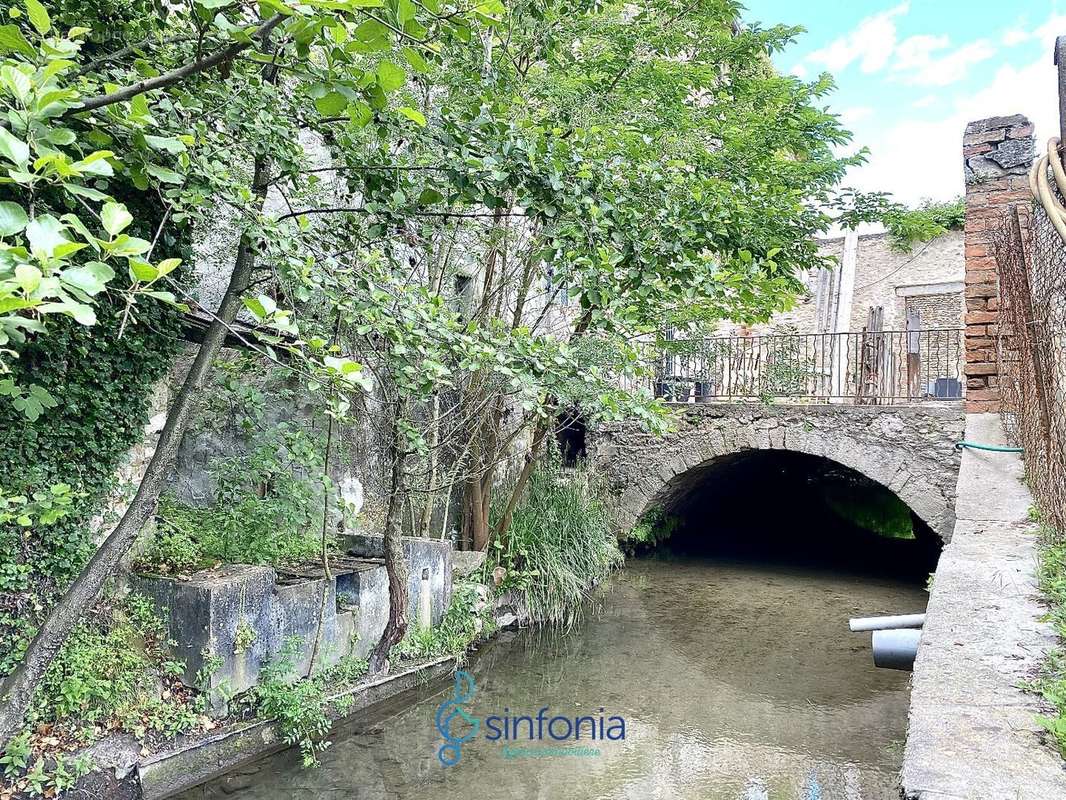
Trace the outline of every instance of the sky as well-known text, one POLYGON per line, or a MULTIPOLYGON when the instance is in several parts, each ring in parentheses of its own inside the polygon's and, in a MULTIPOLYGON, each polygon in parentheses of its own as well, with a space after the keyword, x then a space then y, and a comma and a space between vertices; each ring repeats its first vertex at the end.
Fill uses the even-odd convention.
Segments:
POLYGON ((835 77, 837 88, 828 98, 827 105, 854 134, 853 149, 864 146, 870 150, 867 164, 852 169, 843 184, 863 191, 890 191, 897 200, 913 205, 924 199, 947 200, 963 193, 961 138, 967 121, 1021 112, 1035 124, 1038 151, 1058 130, 1058 105, 1053 50, 1055 37, 1066 33, 1066 0, 1018 0, 995 3, 983 0, 746 0, 745 21, 766 27, 780 23, 805 27, 795 43, 773 58, 778 68, 810 81, 826 70, 835 77))

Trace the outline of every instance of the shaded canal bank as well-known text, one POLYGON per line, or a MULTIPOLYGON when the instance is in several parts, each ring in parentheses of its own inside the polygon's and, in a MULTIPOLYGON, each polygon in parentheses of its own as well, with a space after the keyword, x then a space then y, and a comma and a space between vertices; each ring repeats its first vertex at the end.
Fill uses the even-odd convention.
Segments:
MULTIPOLYGON (((301 770, 297 753, 283 753, 180 796, 186 799, 232 797, 259 800, 312 796, 319 798, 467 798, 473 796, 567 798, 700 798, 710 800, 750 797, 895 798, 908 705, 908 675, 873 668, 867 638, 845 631, 848 616, 925 608, 922 584, 873 567, 846 570, 717 556, 663 558, 633 560, 600 591, 596 606, 569 632, 534 630, 506 636, 472 667, 478 690, 464 708, 475 717, 530 714, 547 705, 550 716, 619 716, 625 719, 625 740, 579 742, 597 749, 600 755, 507 758, 504 741, 488 741, 486 728, 466 746, 458 765, 444 769, 436 757, 441 740, 433 722, 438 706, 452 695, 451 687, 430 687, 404 703, 359 719, 338 735, 318 770, 301 770)), ((576 743, 522 739, 518 744, 530 749, 576 743)))

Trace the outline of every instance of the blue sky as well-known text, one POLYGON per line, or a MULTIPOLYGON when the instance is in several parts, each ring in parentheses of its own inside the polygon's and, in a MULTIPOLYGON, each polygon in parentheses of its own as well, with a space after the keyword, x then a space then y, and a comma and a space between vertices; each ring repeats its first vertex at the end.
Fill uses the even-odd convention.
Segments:
POLYGON ((1056 76, 1052 60, 1055 35, 1066 34, 1066 0, 1019 0, 993 3, 986 0, 747 0, 745 20, 767 26, 778 23, 801 25, 807 29, 791 47, 774 58, 779 69, 810 80, 824 70, 833 74, 838 87, 827 103, 855 135, 853 144, 870 148, 869 163, 850 172, 846 184, 868 191, 887 190, 910 205, 924 198, 948 199, 962 192, 961 137, 967 120, 1022 112, 1035 123, 1038 149, 1058 130, 1056 76))

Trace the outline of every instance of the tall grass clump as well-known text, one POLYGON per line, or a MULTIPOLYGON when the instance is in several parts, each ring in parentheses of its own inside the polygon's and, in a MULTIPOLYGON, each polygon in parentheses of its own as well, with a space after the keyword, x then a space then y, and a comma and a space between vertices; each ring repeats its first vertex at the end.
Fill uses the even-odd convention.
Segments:
MULTIPOLYGON (((506 571, 502 589, 514 588, 523 591, 530 613, 537 621, 569 624, 575 619, 592 588, 623 562, 607 509, 585 470, 563 470, 556 456, 539 465, 532 474, 525 497, 515 510, 510 528, 502 539, 494 542, 487 569, 502 565, 506 571)), ((494 517, 498 519, 499 509, 494 509, 494 517)))
MULTIPOLYGON (((1049 606, 1048 616, 1060 638, 1060 644, 1049 652, 1037 678, 1029 687, 1040 694, 1054 708, 1054 713, 1038 718, 1038 722, 1051 734, 1062 756, 1066 759, 1066 647, 1061 642, 1066 641, 1066 541, 1055 531, 1045 525, 1041 527, 1038 576, 1040 585, 1049 606)), ((1038 520, 1040 515, 1032 515, 1038 520)))

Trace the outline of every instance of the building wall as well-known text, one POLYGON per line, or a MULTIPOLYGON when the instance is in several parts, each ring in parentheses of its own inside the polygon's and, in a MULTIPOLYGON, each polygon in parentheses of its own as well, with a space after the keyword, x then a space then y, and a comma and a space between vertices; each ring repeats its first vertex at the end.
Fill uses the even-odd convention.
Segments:
MULTIPOLYGON (((949 231, 944 234, 907 252, 894 247, 885 233, 859 236, 855 273, 855 284, 851 304, 850 331, 861 331, 866 324, 870 307, 882 307, 884 311, 884 330, 906 330, 907 305, 935 312, 935 324, 923 316, 921 322, 923 328, 941 327, 960 328, 964 311, 963 282, 965 273, 963 231, 949 231), (916 299, 920 296, 939 296, 935 303, 916 299)), ((824 242, 824 251, 841 258, 843 249, 843 237, 824 242)))

